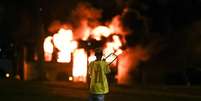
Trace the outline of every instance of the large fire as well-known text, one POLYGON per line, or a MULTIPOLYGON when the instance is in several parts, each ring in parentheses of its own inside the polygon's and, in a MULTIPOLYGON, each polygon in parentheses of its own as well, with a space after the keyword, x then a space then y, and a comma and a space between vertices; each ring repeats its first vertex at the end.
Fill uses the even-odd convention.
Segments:
MULTIPOLYGON (((79 49, 78 46, 78 40, 77 42, 74 38, 73 40, 73 34, 72 30, 68 29, 61 28, 58 32, 53 35, 53 37, 51 36, 46 37, 46 38, 44 42, 44 47, 45 57, 44 55, 45 61, 51 61, 52 59, 53 48, 54 48, 58 49, 57 58, 57 62, 62 63, 67 63, 72 62, 72 59, 70 58, 73 58, 73 69, 72 73, 73 75, 74 81, 81 81, 86 82, 87 68, 87 64, 90 62, 95 60, 96 58, 93 51, 91 53, 88 57, 85 49, 79 49), (73 56, 70 55, 73 54, 73 56)), ((112 41, 106 43, 104 48, 103 50, 104 56, 106 56, 112 53, 114 53, 117 55, 121 54, 122 52, 123 51, 119 48, 122 46, 122 43, 119 36, 118 35, 114 35, 112 37, 112 41)), ((108 37, 112 34, 113 34, 112 29, 106 26, 96 26, 98 27, 94 28, 90 34, 95 40, 100 41, 102 37, 108 37)), ((109 58, 108 57, 107 62, 111 62, 113 60, 109 58)))
POLYGON ((46 61, 51 61, 52 59, 53 47, 54 47, 51 41, 52 39, 51 35, 50 37, 49 35, 44 41, 44 46, 43 44, 44 48, 44 50, 45 54, 44 52, 45 60, 46 61))
MULTIPOLYGON (((58 32, 51 36, 46 37, 44 41, 44 60, 47 61, 52 61, 53 54, 54 50, 57 50, 57 62, 60 63, 73 63, 72 76, 70 79, 76 82, 79 81, 86 82, 87 70, 87 64, 90 62, 95 60, 96 58, 94 55, 94 49, 92 48, 91 47, 89 51, 88 48, 91 44, 90 42, 84 47, 79 47, 80 41, 77 40, 81 40, 86 42, 91 39, 95 40, 99 42, 104 40, 104 45, 102 46, 104 55, 103 59, 109 56, 111 56, 105 60, 109 63, 113 62, 112 63, 111 65, 115 65, 116 68, 127 68, 125 67, 120 67, 117 63, 117 56, 123 53, 124 52, 121 48, 125 43, 125 34, 122 30, 122 26, 120 22, 120 16, 115 16, 111 22, 104 25, 105 26, 98 24, 94 24, 89 23, 88 19, 94 18, 90 15, 94 13, 89 10, 95 11, 96 13, 99 12, 93 9, 88 10, 90 11, 84 10, 82 10, 87 12, 81 14, 81 16, 87 16, 82 18, 84 19, 79 19, 79 27, 76 27, 76 29, 67 28, 63 28, 61 27, 58 32)), ((117 78, 118 81, 122 81, 118 79, 120 79, 125 78, 123 74, 125 74, 124 71, 118 71, 117 78)), ((73 15, 79 16, 80 14, 81 13, 76 13, 73 15)))

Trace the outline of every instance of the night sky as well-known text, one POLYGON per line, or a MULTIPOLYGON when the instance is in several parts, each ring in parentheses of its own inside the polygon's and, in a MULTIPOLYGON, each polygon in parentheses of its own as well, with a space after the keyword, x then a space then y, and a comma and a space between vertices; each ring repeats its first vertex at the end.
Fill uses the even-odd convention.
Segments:
MULTIPOLYGON (((194 22, 200 19, 201 14, 199 13, 201 2, 200 0, 138 0, 140 1, 134 0, 109 0, 111 1, 105 0, 84 0, 91 3, 95 7, 103 10, 102 14, 103 16, 101 20, 106 20, 110 19, 117 14, 121 13, 124 6, 128 5, 130 8, 138 10, 142 15, 147 17, 152 20, 151 28, 150 28, 152 32, 160 32, 165 33, 169 31, 174 31, 180 28, 190 25, 194 22)), ((30 1, 22 0, 13 1, 12 0, 8 0, 4 1, 1 1, 0 6, 0 15, 1 33, 14 33, 18 31, 22 27, 26 27, 22 23, 26 24, 30 26, 37 26, 33 24, 37 21, 43 22, 47 26, 52 20, 57 19, 64 21, 66 20, 70 13, 70 12, 75 5, 82 0, 77 0, 73 1, 67 0, 57 0, 59 1, 51 0, 28 0, 30 1), (29 20, 29 22, 25 20, 29 20)), ((7 35, 9 34, 4 34, 7 35)))

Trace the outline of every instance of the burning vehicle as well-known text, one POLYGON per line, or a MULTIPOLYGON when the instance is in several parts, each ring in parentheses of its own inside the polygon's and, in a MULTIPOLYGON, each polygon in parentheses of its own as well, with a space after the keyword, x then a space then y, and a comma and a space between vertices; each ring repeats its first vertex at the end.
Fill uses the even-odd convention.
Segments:
MULTIPOLYGON (((149 56, 148 52, 141 46, 131 47, 127 47, 126 36, 130 33, 128 29, 124 28, 121 20, 123 15, 128 11, 126 7, 122 14, 114 16, 111 21, 107 21, 101 22, 99 20, 101 17, 101 11, 92 7, 92 6, 87 3, 79 3, 76 7, 72 12, 69 22, 54 21, 48 28, 49 35, 47 33, 43 40, 43 56, 43 62, 37 64, 29 63, 28 61, 24 61, 24 80, 32 80, 41 77, 48 80, 66 80, 76 82, 87 82, 87 66, 90 62, 95 60, 96 58, 94 54, 94 48, 102 48, 104 54, 103 58, 110 64, 112 71, 110 78, 112 82, 113 81, 119 84, 127 84, 131 82, 130 72, 134 66, 135 68, 139 61, 144 60, 148 60, 149 56), (79 12, 82 11, 82 13, 79 12)), ((35 60, 37 61, 38 58, 36 54, 35 60)))
MULTIPOLYGON (((0 69, 2 77, 11 77, 15 74, 19 74, 23 80, 61 80, 77 82, 87 82, 87 64, 95 59, 94 52, 95 48, 100 47, 103 49, 104 57, 102 58, 109 57, 105 60, 110 63, 112 70, 111 79, 119 84, 129 84, 135 80, 139 84, 170 84, 178 83, 178 79, 184 84, 187 82, 194 82, 193 78, 200 77, 200 40, 197 33, 200 33, 200 22, 196 22, 191 28, 191 23, 188 28, 182 27, 177 30, 176 26, 177 26, 176 22, 180 25, 184 25, 179 17, 177 17, 182 9, 176 5, 172 6, 170 1, 167 7, 160 6, 158 10, 157 1, 149 2, 141 1, 137 2, 132 0, 119 0, 99 1, 89 0, 85 1, 79 0, 72 1, 68 0, 51 1, 45 0, 33 1, 6 2, 1 5, 2 11, 1 13, 2 17, 0 22, 2 35, 0 41, 9 39, 14 41, 12 45, 8 43, 5 47, 0 46, 0 69), (13 47, 13 45, 18 49, 11 50, 14 52, 7 53, 7 47, 13 47), (162 11, 169 10, 169 5, 170 4, 174 13, 171 12, 167 13, 162 11), (14 54, 12 58, 2 55, 5 53, 10 55, 14 54), (12 68, 9 70, 5 70, 5 68, 12 68), (11 4, 11 6, 6 6, 11 4), (180 10, 175 10, 177 8, 180 10)), ((194 80, 199 81, 197 78, 194 80)))
MULTIPOLYGON (((104 47, 103 52, 106 55, 104 55, 106 58, 106 61, 111 62, 114 60, 107 57, 109 54, 113 53, 117 55, 121 54, 122 52, 121 48, 122 44, 122 43, 119 36, 117 35, 111 35, 111 39, 112 41, 108 42, 110 41, 103 42, 100 37, 104 37, 100 34, 104 34, 106 33, 105 37, 110 37, 108 36, 113 33, 112 32, 108 27, 103 26, 99 26, 92 30, 93 35, 95 34, 96 36, 91 36, 95 38, 93 38, 88 40, 81 40, 77 41, 73 40, 72 35, 73 34, 71 30, 69 29, 66 30, 66 29, 61 28, 58 33, 53 35, 53 37, 49 36, 45 39, 44 44, 44 56, 45 61, 52 61, 53 57, 52 55, 55 46, 58 50, 57 55, 56 62, 61 63, 69 63, 73 61, 73 73, 72 71, 73 80, 77 81, 81 81, 85 82, 86 81, 87 71, 87 64, 90 62, 95 60, 94 49, 98 47, 104 47)), ((112 63, 113 64, 116 62, 112 63)))

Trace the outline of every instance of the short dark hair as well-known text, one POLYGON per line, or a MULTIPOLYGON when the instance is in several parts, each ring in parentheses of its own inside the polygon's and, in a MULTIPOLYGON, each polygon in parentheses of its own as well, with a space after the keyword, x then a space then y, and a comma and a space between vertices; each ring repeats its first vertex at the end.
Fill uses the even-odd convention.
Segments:
POLYGON ((102 49, 101 48, 97 48, 96 47, 95 52, 96 57, 97 55, 102 56, 103 54, 102 49))
POLYGON ((95 52, 95 56, 102 56, 104 54, 101 52, 95 52))

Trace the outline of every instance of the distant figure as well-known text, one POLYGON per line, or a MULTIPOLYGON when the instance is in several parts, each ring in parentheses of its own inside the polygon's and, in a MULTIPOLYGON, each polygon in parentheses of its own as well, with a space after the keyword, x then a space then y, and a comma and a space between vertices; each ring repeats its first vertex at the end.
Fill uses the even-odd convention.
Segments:
POLYGON ((101 59, 103 54, 101 49, 99 48, 94 50, 96 51, 95 52, 96 60, 91 62, 88 66, 88 72, 90 76, 90 94, 89 101, 104 101, 104 95, 108 93, 109 92, 109 88, 106 74, 110 73, 110 69, 108 63, 106 61, 102 60, 101 59))

